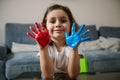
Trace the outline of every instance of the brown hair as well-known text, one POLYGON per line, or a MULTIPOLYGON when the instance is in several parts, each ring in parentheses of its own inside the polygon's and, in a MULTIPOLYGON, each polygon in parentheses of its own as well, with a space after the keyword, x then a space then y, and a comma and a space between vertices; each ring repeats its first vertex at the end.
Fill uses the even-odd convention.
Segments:
MULTIPOLYGON (((76 22, 69 8, 68 7, 56 4, 55 4, 51 6, 47 8, 47 9, 43 18, 42 22, 46 29, 46 18, 49 13, 50 12, 57 9, 62 9, 60 10, 66 11, 64 12, 68 15, 70 22, 70 31, 69 36, 71 33, 71 29, 73 21, 74 23, 75 21, 76 25, 75 29, 76 28, 75 30, 77 30, 79 26, 76 22)), ((53 42, 51 40, 50 45, 53 45, 53 42)))
MULTIPOLYGON (((75 22, 77 27, 75 28, 78 29, 78 25, 75 20, 69 8, 68 7, 56 4, 53 5, 47 8, 47 11, 46 11, 44 16, 42 22, 46 28, 46 18, 48 13, 56 9, 60 9, 64 11, 65 11, 69 18, 70 22, 70 26, 72 26, 72 23, 75 22)), ((70 27, 70 29, 71 29, 71 28, 70 27)), ((71 34, 71 31, 70 32, 71 34)))

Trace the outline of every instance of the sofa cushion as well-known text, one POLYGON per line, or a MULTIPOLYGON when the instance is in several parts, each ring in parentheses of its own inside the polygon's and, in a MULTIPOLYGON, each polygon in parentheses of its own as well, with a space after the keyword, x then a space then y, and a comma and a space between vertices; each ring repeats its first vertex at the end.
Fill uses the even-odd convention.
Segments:
POLYGON ((25 73, 26 72, 40 72, 40 68, 39 64, 40 66, 39 60, 40 59, 36 56, 38 52, 20 52, 20 54, 18 53, 16 53, 8 57, 9 60, 6 61, 6 76, 8 79, 12 79, 18 77, 20 75, 25 73))
POLYGON ((108 26, 101 26, 99 29, 100 36, 107 37, 113 37, 120 38, 120 27, 108 26))
POLYGON ((86 56, 88 60, 89 72, 111 72, 120 71, 120 52, 115 52, 100 50, 92 50, 90 51, 84 51, 85 55, 86 56))
POLYGON ((99 38, 98 33, 98 31, 96 29, 96 25, 86 25, 86 27, 82 30, 84 31, 88 29, 91 31, 89 32, 84 36, 83 37, 91 36, 90 37, 91 39, 89 40, 95 40, 99 38))

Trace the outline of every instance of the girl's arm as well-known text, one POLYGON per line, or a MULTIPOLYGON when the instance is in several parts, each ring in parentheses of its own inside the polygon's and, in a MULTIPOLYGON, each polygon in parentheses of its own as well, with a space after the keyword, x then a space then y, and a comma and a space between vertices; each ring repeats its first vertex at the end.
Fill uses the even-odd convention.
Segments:
POLYGON ((43 48, 42 49, 40 48, 39 50, 40 56, 39 61, 40 59, 40 65, 42 73, 45 77, 46 78, 52 78, 54 75, 54 67, 52 58, 50 57, 48 51, 48 47, 43 48))
POLYGON ((87 30, 83 32, 82 31, 85 26, 84 24, 82 25, 81 26, 78 30, 79 31, 75 32, 75 27, 76 27, 74 22, 73 22, 71 31, 71 35, 69 36, 68 32, 65 32, 66 40, 66 44, 71 47, 71 52, 69 58, 68 69, 68 73, 71 78, 73 78, 77 77, 80 71, 80 67, 79 62, 80 58, 78 54, 78 47, 80 43, 80 42, 85 41, 91 38, 89 36, 87 37, 82 37, 90 31, 88 30, 87 30))
POLYGON ((38 43, 39 47, 40 62, 40 64, 41 70, 43 74, 45 77, 46 78, 52 78, 54 74, 54 68, 52 58, 51 59, 48 53, 48 46, 50 41, 50 37, 47 29, 45 29, 43 25, 41 24, 43 23, 40 24, 42 28, 41 30, 40 27, 38 23, 36 21, 35 25, 36 29, 35 29, 31 26, 29 27, 33 34, 32 34, 28 32, 27 33, 28 36, 33 39, 38 43))
POLYGON ((77 48, 72 49, 71 47, 70 52, 70 53, 68 65, 68 74, 70 78, 76 78, 79 74, 80 70, 80 66, 79 63, 80 57, 78 53, 78 48, 77 48))

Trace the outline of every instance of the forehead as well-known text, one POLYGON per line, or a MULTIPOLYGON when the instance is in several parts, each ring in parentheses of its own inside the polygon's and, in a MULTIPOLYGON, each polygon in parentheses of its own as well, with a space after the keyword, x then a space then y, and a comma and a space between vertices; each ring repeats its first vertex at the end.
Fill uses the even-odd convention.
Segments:
POLYGON ((47 14, 47 18, 50 19, 48 18, 53 18, 56 17, 54 18, 58 17, 56 18, 63 17, 68 18, 68 15, 67 14, 64 10, 60 9, 56 9, 58 10, 53 10, 47 14))

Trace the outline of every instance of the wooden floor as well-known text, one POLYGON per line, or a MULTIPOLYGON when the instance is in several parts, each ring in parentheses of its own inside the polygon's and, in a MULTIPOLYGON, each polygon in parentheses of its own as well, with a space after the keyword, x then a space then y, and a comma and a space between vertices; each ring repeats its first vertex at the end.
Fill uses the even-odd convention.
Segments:
MULTIPOLYGON (((81 74, 79 75, 79 79, 77 80, 120 80, 120 72, 114 72, 112 73, 103 73, 89 74, 81 74)), ((15 79, 18 80, 42 80, 37 78, 33 78, 29 79, 31 78, 27 79, 29 78, 23 78, 25 79, 21 78, 22 79, 15 79)))

